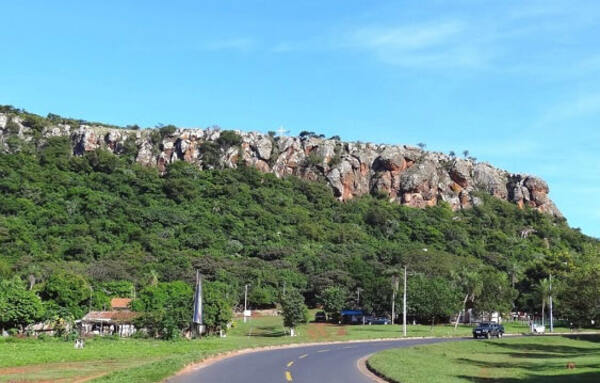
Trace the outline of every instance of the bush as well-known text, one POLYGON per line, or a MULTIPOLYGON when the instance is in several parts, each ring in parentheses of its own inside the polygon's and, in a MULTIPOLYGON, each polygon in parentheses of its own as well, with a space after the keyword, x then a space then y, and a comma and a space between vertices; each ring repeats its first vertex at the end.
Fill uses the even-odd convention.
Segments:
POLYGON ((311 167, 319 167, 323 165, 324 160, 323 156, 319 154, 315 151, 313 149, 305 159, 305 166, 310 168, 311 167))
POLYGON ((176 126, 172 125, 167 125, 159 128, 159 131, 162 137, 162 138, 173 135, 176 132, 177 128, 176 126))
POLYGON ((226 149, 231 147, 240 145, 242 142, 242 137, 234 131, 230 130, 225 130, 221 132, 219 138, 215 141, 218 145, 226 149))

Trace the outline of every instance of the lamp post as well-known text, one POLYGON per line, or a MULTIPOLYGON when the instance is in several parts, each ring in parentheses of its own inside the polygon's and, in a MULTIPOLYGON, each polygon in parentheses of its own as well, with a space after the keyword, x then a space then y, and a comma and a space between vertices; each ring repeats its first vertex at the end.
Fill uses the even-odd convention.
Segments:
POLYGON ((248 311, 247 308, 247 304, 248 288, 249 284, 245 284, 244 300, 244 304, 243 321, 245 324, 247 321, 247 316, 248 311))
POLYGON ((406 303, 407 295, 406 289, 407 291, 407 268, 405 264, 404 269, 404 275, 403 296, 403 335, 405 338, 407 334, 406 321, 406 315, 407 307, 406 303))
POLYGON ((550 325, 550 332, 553 332, 553 299, 552 294, 553 296, 552 289, 552 274, 550 274, 549 277, 549 283, 550 281, 549 290, 549 297, 550 325))
MULTIPOLYGON (((407 315, 407 267, 408 266, 404 265, 404 274, 403 295, 403 336, 406 337, 407 335, 407 323, 406 325, 407 315)), ((429 248, 423 248, 422 251, 427 253, 428 249, 429 248)))

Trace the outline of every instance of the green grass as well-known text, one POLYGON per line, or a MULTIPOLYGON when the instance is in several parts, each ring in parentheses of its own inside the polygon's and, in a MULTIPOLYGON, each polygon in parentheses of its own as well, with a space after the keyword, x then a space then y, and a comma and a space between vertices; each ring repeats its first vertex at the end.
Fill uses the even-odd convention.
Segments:
MULTIPOLYGON (((297 343, 387 338, 402 337, 402 325, 340 326, 328 324, 312 324, 297 327, 298 336, 292 338, 287 335, 283 327, 281 317, 252 318, 247 324, 236 319, 226 338, 206 337, 199 340, 183 340, 171 342, 147 339, 105 338, 96 338, 87 340, 84 350, 75 350, 72 343, 53 338, 44 340, 32 339, 0 338, 0 382, 30 380, 48 380, 65 379, 71 381, 86 377, 98 377, 93 381, 106 382, 156 382, 168 377, 189 364, 218 353, 237 349, 297 343)), ((432 326, 422 325, 409 325, 407 336, 470 336, 471 326, 461 326, 455 331, 453 326, 445 325, 432 326)), ((507 330, 518 333, 527 331, 526 326, 507 326, 507 330)))
POLYGON ((388 350, 376 354, 369 359, 369 366, 390 380, 403 383, 430 382, 434 383, 473 382, 517 383, 600 382, 600 335, 574 335, 572 336, 537 336, 473 341, 455 342, 388 350), (575 362, 576 369, 566 369, 568 362, 575 362))

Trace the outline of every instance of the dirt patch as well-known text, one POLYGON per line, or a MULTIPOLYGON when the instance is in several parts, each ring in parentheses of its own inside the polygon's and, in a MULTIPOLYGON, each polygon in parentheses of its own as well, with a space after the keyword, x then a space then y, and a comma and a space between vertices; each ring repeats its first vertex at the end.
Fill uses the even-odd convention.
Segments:
POLYGON ((73 381, 72 383, 84 383, 101 377, 108 374, 110 372, 103 372, 101 373, 85 377, 79 378, 73 381))
POLYGON ((0 376, 11 376, 8 382, 31 383, 83 383, 103 376, 111 372, 128 366, 129 364, 122 361, 114 361, 110 360, 100 361, 95 361, 75 362, 53 363, 34 365, 5 368, 0 369, 0 376), (51 373, 57 371, 76 371, 78 372, 69 377, 51 379, 43 378, 34 378, 34 376, 39 375, 43 376, 45 372, 51 373))
POLYGON ((340 329, 339 327, 336 333, 337 336, 346 336, 347 334, 347 332, 345 328, 344 327, 340 327, 340 329))
POLYGON ((307 331, 307 334, 311 340, 315 340, 324 339, 328 338, 328 333, 324 327, 328 325, 327 324, 321 323, 316 323, 312 324, 309 324, 307 331))
POLYGON ((481 378, 487 379, 491 377, 490 372, 487 368, 483 367, 485 368, 481 368, 481 370, 479 372, 478 377, 481 378))

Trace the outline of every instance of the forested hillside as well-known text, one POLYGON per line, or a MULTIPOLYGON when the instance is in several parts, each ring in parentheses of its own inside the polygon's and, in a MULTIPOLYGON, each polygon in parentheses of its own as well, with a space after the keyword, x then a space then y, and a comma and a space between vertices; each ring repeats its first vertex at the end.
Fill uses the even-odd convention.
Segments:
MULTIPOLYGON (((338 287, 347 307, 356 305, 356 289, 361 289, 359 306, 383 314, 389 311, 392 289, 389 278, 405 265, 417 275, 410 277, 412 292, 443 289, 455 303, 451 309, 461 306, 464 294, 471 290, 465 281, 477 274, 481 286, 467 305, 484 310, 492 309, 540 311, 541 300, 538 293, 539 281, 553 274, 561 296, 555 301, 555 311, 564 316, 585 315, 585 320, 599 316, 599 242, 569 227, 564 220, 482 194, 483 205, 456 211, 443 203, 420 210, 389 202, 387 198, 367 195, 340 203, 325 182, 307 182, 293 176, 281 179, 245 166, 234 169, 201 170, 181 160, 169 165, 162 177, 157 169, 136 164, 132 157, 115 155, 101 149, 74 156, 67 137, 51 138, 38 148, 34 143, 13 142, 14 154, 0 154, 0 277, 6 281, 19 276, 25 289, 36 293, 46 306, 41 316, 80 315, 90 308, 102 308, 110 295, 132 295, 157 282, 182 281, 191 286, 197 268, 210 281, 218 282, 230 302, 238 305, 243 295, 243 284, 251 284, 249 299, 252 308, 274 306, 282 289, 296 288, 303 293, 309 306, 316 304, 338 287)), ((424 320, 431 316, 425 301, 411 305, 412 314, 424 320)), ((449 318, 451 312, 438 312, 439 319, 449 318)))

